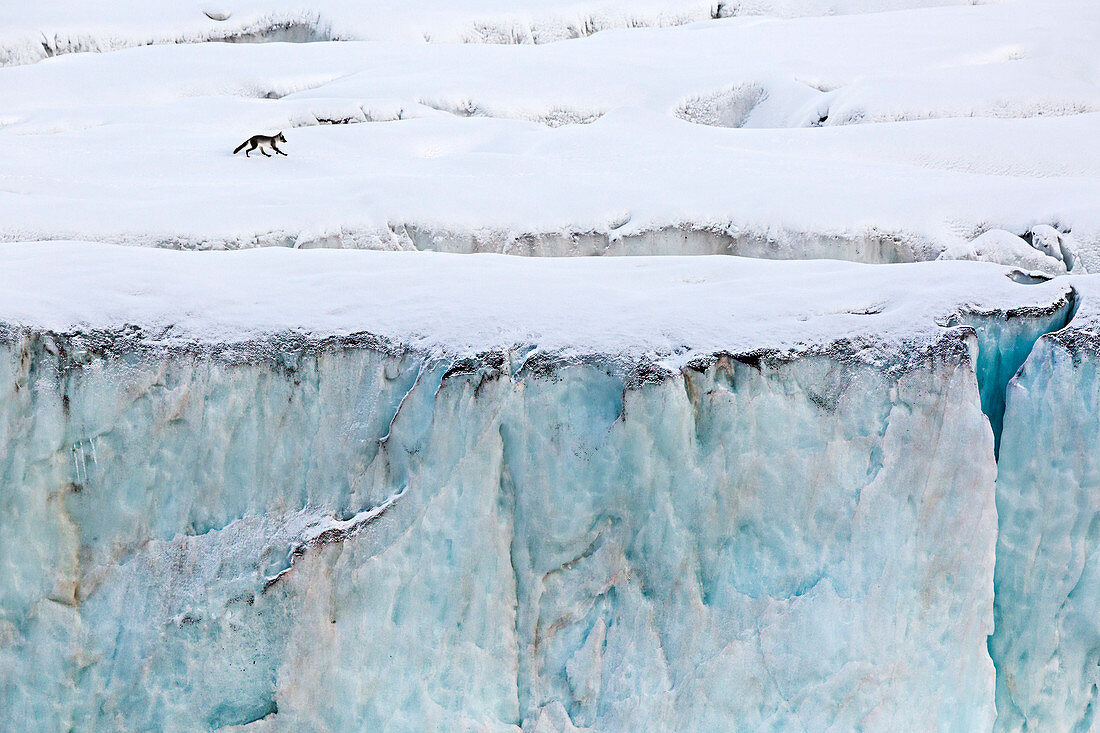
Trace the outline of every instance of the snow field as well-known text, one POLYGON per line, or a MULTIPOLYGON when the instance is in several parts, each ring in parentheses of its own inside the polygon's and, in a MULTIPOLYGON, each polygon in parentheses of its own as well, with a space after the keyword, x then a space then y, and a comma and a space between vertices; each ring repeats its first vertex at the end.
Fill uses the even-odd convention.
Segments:
POLYGON ((0 238, 10 241, 68 238, 193 249, 265 246, 327 246, 548 255, 718 253, 785 258, 835 257, 876 263, 953 257, 987 259, 1055 274, 1095 268, 1100 229, 1095 213, 1097 76, 1089 48, 1100 17, 1084 3, 1018 3, 787 19, 736 17, 671 28, 619 30, 547 45, 359 43, 184 44, 69 56, 2 70, 0 148, 5 186, 0 195, 0 238), (288 131, 290 158, 271 165, 227 155, 249 133, 288 131), (1055 228, 1071 256, 1059 259, 1030 244, 1037 226, 1055 228))

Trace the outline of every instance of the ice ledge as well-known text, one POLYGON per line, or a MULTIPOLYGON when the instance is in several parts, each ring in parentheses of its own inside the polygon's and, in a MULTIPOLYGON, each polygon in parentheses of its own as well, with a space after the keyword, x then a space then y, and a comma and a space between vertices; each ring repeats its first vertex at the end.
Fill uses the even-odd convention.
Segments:
POLYGON ((946 327, 967 323, 966 314, 1047 315, 1065 307, 1072 290, 1066 279, 1019 278, 1009 268, 978 262, 936 262, 880 266, 831 261, 769 261, 728 257, 671 257, 526 259, 498 255, 267 249, 237 252, 186 253, 75 242, 0 244, 0 322, 10 331, 29 330, 79 336, 91 351, 115 348, 195 348, 253 356, 271 346, 365 345, 387 352, 409 350, 455 358, 487 352, 522 354, 524 358, 585 359, 594 355, 634 363, 652 359, 673 370, 710 354, 800 354, 833 349, 895 353, 940 340, 946 327))

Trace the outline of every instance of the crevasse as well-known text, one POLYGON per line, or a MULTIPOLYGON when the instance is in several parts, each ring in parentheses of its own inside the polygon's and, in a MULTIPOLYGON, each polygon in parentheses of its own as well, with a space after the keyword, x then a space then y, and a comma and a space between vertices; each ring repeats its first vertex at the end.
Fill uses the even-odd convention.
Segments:
POLYGON ((1100 463, 1097 459, 1100 435, 1097 419, 1100 386, 1097 382, 1096 300, 1090 282, 1078 280, 1085 293, 1077 316, 1066 329, 1040 339, 1019 373, 1008 386, 997 486, 998 532, 996 574, 996 629, 988 645, 997 669, 997 729, 1005 731, 1036 730, 1092 730, 1098 725, 1097 689, 1100 684, 1100 625, 1096 612, 1100 596, 1100 463))

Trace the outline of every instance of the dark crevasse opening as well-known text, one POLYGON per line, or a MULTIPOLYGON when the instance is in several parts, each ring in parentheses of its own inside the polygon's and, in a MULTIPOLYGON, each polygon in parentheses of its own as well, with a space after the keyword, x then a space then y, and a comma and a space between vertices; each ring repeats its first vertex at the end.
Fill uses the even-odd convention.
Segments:
MULTIPOLYGON (((975 368, 982 410, 989 420, 994 437, 994 455, 998 468, 997 500, 998 518, 998 539, 994 585, 995 630, 987 639, 987 650, 997 673, 997 724, 994 730, 1013 729, 1011 722, 1006 729, 1001 720, 1019 719, 1018 713, 1004 716, 1012 704, 1011 697, 1005 695, 1006 685, 1003 654, 999 654, 995 637, 999 633, 1003 636, 1007 628, 1003 615, 1006 601, 1002 579, 1005 563, 1003 537, 1007 515, 1001 494, 1004 465, 1000 452, 1009 384, 1017 376, 1043 336, 1063 329, 1072 321, 1077 312, 1079 300, 1077 291, 1071 287, 1061 305, 1046 314, 1032 310, 997 314, 961 316, 955 323, 975 328, 978 350, 975 368)), ((1010 450, 1005 457, 1012 460, 1014 451, 1010 440, 1010 450)), ((1012 593, 1008 604, 1021 602, 1012 593)), ((1010 526, 1018 520, 1008 519, 1010 526)))
POLYGON ((1071 288, 1064 303, 1049 314, 1036 314, 1032 312, 1014 312, 992 315, 971 315, 960 317, 957 323, 975 328, 978 344, 978 357, 975 367, 982 410, 989 420, 994 435, 996 459, 999 455, 1008 384, 1018 372, 1032 351, 1035 344, 1043 335, 1061 330, 1072 320, 1077 309, 1076 291, 1071 288))

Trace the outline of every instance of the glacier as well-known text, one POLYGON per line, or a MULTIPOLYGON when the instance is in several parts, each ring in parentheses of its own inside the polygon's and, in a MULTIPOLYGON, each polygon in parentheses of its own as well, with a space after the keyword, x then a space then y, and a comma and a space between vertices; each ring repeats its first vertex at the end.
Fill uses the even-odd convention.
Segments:
POLYGON ((0 33, 0 730, 474 731, 554 732, 804 730, 1082 731, 1100 729, 1098 317, 1100 257, 1099 6, 1080 0, 547 0, 309 0, 8 2, 0 33), (286 131, 286 157, 245 159, 230 152, 250 134, 286 131))
MULTIPOLYGON (((871 266, 792 262, 678 257, 646 270, 646 258, 556 262, 622 305, 680 268, 639 329, 622 331, 634 305, 572 316, 530 285, 549 264, 499 256, 476 263, 483 287, 444 289, 471 256, 266 251, 194 255, 93 244, 5 246, 7 265, 23 264, 23 277, 1 289, 0 473, 7 488, 0 517, 0 706, 18 719, 52 727, 187 730, 246 725, 259 729, 695 730, 885 727, 900 719, 922 728, 989 730, 998 718, 994 578, 1004 554, 996 504, 1005 498, 994 455, 996 393, 1009 394, 1000 461, 1017 449, 1014 373, 1043 333, 1062 330, 1078 305, 1071 287, 980 263, 871 266), (718 287, 714 306, 748 308, 766 293, 813 293, 790 328, 780 307, 762 320, 720 318, 676 335, 657 313, 668 307, 676 324, 708 278, 718 287), (315 272, 281 314, 262 301, 268 284, 306 263, 315 272), (409 266, 393 321, 359 296, 393 281, 392 263, 409 266), (328 297, 332 336, 284 329, 328 297), (206 320, 231 317, 243 327, 249 312, 275 331, 210 329, 206 320), (646 333, 672 338, 672 352, 628 343, 646 333), (486 319, 479 305, 503 297, 507 321, 486 319), (339 334, 338 322, 373 323, 373 333, 339 334), (149 290, 140 324, 123 305, 149 290), (334 272, 349 272, 344 296, 332 296, 334 272), (232 280, 236 287, 217 302, 210 290, 232 280), (561 337, 580 347, 535 348, 561 337), (747 276, 736 289, 714 274, 747 276)), ((1011 592, 998 598, 999 619, 1037 607, 1011 592)))

